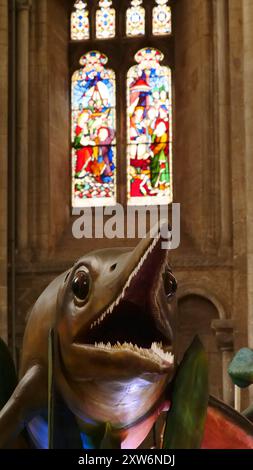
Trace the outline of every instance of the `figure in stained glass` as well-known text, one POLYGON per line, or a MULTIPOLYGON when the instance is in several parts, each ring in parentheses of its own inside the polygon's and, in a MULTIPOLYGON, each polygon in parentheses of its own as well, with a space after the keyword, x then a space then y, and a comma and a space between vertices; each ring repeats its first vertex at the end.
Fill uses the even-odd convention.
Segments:
POLYGON ((135 57, 138 64, 129 70, 127 83, 128 91, 128 165, 129 169, 128 194, 128 203, 133 204, 166 204, 172 200, 172 180, 171 176, 172 154, 172 133, 171 72, 169 68, 159 65, 164 56, 157 50, 150 48, 145 48, 137 53, 135 57))
POLYGON ((107 57, 96 51, 92 51, 83 56, 80 62, 83 67, 73 74, 72 81, 72 131, 73 153, 73 207, 80 207, 115 204, 116 168, 115 160, 116 156, 115 139, 115 75, 113 71, 105 68, 107 57))

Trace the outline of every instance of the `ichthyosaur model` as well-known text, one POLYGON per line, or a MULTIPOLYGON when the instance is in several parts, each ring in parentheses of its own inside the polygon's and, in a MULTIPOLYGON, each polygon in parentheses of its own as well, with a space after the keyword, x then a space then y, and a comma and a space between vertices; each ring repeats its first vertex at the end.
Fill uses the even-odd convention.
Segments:
POLYGON ((168 264, 168 253, 162 246, 162 239, 159 233, 155 238, 149 236, 141 241, 135 249, 117 248, 97 251, 84 256, 68 271, 56 278, 47 288, 36 302, 29 316, 24 338, 19 383, 0 413, 0 449, 9 446, 24 428, 28 431, 29 438, 36 447, 45 449, 48 445, 48 427, 55 429, 58 421, 58 436, 53 445, 64 441, 64 434, 69 434, 68 446, 75 446, 66 424, 64 408, 70 413, 82 446, 88 448, 137 448, 144 441, 162 411, 167 411, 167 419, 164 441, 165 448, 253 448, 253 428, 251 423, 230 408, 214 399, 208 400, 206 361, 201 344, 196 339, 178 368, 176 358, 176 314, 175 301, 176 281, 168 264), (57 396, 63 406, 55 404, 57 396), (52 412, 48 421, 48 407, 52 412))

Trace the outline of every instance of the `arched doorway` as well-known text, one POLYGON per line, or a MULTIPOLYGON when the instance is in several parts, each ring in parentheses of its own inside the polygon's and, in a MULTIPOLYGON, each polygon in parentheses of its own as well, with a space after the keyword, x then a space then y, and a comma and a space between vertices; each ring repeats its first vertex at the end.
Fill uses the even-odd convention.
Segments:
POLYGON ((209 367, 209 373, 210 393, 218 398, 222 398, 222 361, 221 354, 217 348, 215 337, 212 331, 211 326, 212 321, 219 318, 219 314, 217 309, 211 301, 202 296, 194 294, 188 294, 178 300, 178 338, 179 360, 181 360, 184 353, 191 343, 195 335, 199 336, 205 348, 208 355, 209 367))

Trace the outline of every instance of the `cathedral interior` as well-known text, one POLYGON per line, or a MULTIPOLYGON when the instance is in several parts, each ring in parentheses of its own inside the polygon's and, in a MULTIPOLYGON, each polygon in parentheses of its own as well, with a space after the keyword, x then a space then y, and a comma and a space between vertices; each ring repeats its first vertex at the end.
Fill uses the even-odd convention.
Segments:
MULTIPOLYGON (((107 167, 94 190, 97 197, 112 198, 124 206, 142 190, 144 205, 153 187, 159 187, 170 214, 172 201, 181 204, 181 245, 169 253, 169 260, 178 283, 177 301, 179 352, 181 357, 196 333, 200 336, 208 354, 211 393, 231 405, 235 404, 235 389, 227 373, 228 365, 237 350, 247 346, 253 349, 253 151, 253 0, 214 0, 128 1, 124 0, 75 2, 71 0, 0 0, 0 298, 0 337, 7 341, 18 365, 27 314, 36 300, 51 280, 66 270, 81 256, 97 248, 136 245, 138 239, 75 239, 72 234, 73 210, 86 196, 81 172, 95 142, 82 147, 83 126, 100 126, 96 137, 99 157, 89 171, 99 172, 99 162, 107 167), (164 73, 160 91, 151 93, 149 81, 155 80, 155 67, 146 77, 134 75, 150 54, 157 70, 164 73), (168 177, 166 163, 156 162, 164 167, 158 183, 155 176, 145 179, 147 172, 143 147, 152 151, 151 161, 169 155, 168 177), (82 123, 77 115, 79 111, 77 89, 80 71, 91 81, 89 103, 83 105, 82 123), (160 106, 154 129, 148 130, 151 144, 141 139, 141 119, 151 120, 156 105, 160 106), (113 10, 109 35, 105 31, 96 11, 113 10), (164 20, 157 27, 154 8, 163 9, 169 18, 169 26, 163 30, 164 20), (100 87, 89 73, 94 59, 104 78, 100 87), (139 11, 138 30, 134 31, 131 16, 125 17, 131 8, 139 11), (157 144, 161 142, 168 126, 170 137, 162 152, 156 154, 157 144), (94 108, 94 103, 104 92, 103 109, 94 108), (86 25, 83 30, 73 23, 79 14, 86 25), (169 98, 163 97, 162 86, 168 86, 169 98), (115 94, 109 109, 110 92, 115 94), (141 157, 144 170, 138 172, 141 157), (140 140, 136 145, 134 131, 140 140), (129 171, 132 179, 127 184, 129 171), (105 119, 97 114, 106 113, 105 119)), ((251 390, 242 391, 240 407, 246 408, 251 390)))

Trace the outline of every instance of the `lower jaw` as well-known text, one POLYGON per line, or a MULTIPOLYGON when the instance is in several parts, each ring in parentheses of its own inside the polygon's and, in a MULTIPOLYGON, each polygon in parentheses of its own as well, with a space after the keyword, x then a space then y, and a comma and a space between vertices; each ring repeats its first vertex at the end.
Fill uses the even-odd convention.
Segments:
POLYGON ((143 379, 137 378, 126 380, 106 380, 87 381, 83 383, 67 380, 64 384, 62 389, 63 395, 70 408, 77 418, 88 425, 98 425, 102 423, 110 422, 113 426, 119 430, 123 430, 141 421, 152 414, 159 408, 163 400, 164 392, 168 382, 168 376, 161 376, 158 380, 152 383, 143 379))
POLYGON ((63 361, 66 369, 71 377, 78 381, 85 381, 90 379, 99 380, 106 380, 129 379, 137 377, 149 379, 152 383, 157 380, 157 376, 164 375, 170 375, 174 369, 174 363, 167 362, 166 360, 160 360, 155 361, 148 353, 145 355, 129 349, 116 349, 110 348, 101 349, 93 346, 74 344, 71 349, 66 350, 63 356, 63 361), (151 378, 148 378, 149 374, 151 378))

